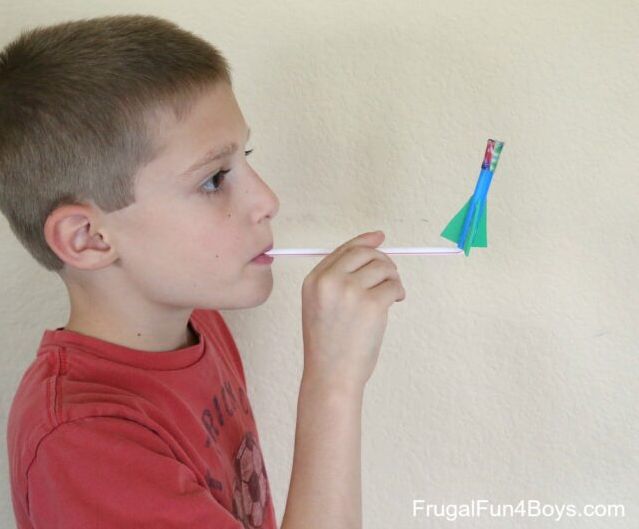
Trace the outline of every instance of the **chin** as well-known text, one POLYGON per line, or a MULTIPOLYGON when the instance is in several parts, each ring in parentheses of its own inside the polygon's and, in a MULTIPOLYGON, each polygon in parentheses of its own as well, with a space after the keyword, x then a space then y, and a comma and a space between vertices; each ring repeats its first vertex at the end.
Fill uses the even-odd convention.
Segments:
POLYGON ((226 310, 242 309, 258 307, 266 302, 269 298, 273 289, 273 285, 272 274, 269 281, 265 280, 251 283, 247 281, 247 288, 252 289, 236 296, 237 301, 232 307, 228 307, 226 310))
POLYGON ((260 294, 251 306, 255 307, 264 304, 269 298, 272 292, 273 288, 273 281, 271 275, 271 281, 268 282, 268 285, 265 286, 263 290, 256 290, 256 294, 260 294))

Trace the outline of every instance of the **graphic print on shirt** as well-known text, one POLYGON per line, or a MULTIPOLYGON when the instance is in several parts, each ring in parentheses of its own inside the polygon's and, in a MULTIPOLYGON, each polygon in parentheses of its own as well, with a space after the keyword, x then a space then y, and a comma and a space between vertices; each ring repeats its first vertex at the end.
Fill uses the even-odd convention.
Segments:
POLYGON ((210 408, 205 408, 201 416, 202 422, 208 434, 205 441, 205 447, 209 448, 212 442, 217 442, 220 431, 215 424, 215 418, 221 428, 224 426, 224 418, 225 412, 227 417, 232 417, 239 406, 240 406, 245 415, 252 415, 251 411, 247 403, 244 391, 242 387, 238 387, 239 402, 229 382, 225 379, 221 391, 221 397, 214 395, 211 400, 213 407, 213 412, 210 408), (221 399, 224 408, 219 404, 221 399))
MULTIPOLYGON (((236 411, 240 410, 246 415, 252 416, 252 411, 248 405, 244 390, 241 386, 237 386, 237 396, 228 380, 224 380, 221 389, 220 394, 214 394, 211 399, 212 407, 204 409, 201 415, 202 423, 207 433, 205 443, 206 448, 216 447, 222 430, 225 424, 225 418, 233 417, 236 411)), ((210 469, 207 469, 205 479, 210 490, 223 491, 224 487, 222 480, 218 479, 212 474, 210 469)))
POLYGON ((256 529, 262 527, 266 507, 270 494, 266 471, 259 445, 251 432, 247 432, 242 441, 235 457, 234 464, 235 474, 233 492, 233 515, 244 524, 245 529, 256 529))

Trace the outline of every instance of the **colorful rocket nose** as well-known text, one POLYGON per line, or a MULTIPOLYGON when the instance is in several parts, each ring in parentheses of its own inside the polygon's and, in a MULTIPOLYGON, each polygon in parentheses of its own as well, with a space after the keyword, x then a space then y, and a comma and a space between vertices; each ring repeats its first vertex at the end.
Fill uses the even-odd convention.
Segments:
POLYGON ((487 247, 486 223, 487 219, 487 195, 504 143, 489 138, 475 191, 468 201, 449 223, 440 235, 445 238, 457 243, 458 247, 463 249, 467 257, 471 247, 487 247))
POLYGON ((487 145, 482 165, 482 169, 487 169, 494 173, 504 144, 504 142, 500 142, 496 140, 488 139, 487 145))

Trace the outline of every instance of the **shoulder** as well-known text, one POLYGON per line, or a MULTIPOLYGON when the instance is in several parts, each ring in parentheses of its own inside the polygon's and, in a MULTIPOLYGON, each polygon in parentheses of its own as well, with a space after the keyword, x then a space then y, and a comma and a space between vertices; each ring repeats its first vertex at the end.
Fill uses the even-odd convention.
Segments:
POLYGON ((135 422, 116 417, 87 417, 60 424, 43 439, 27 476, 28 482, 25 486, 25 509, 35 527, 103 527, 107 529, 125 527, 202 527, 207 523, 241 529, 230 513, 212 496, 206 485, 189 466, 180 461, 151 429, 135 422))

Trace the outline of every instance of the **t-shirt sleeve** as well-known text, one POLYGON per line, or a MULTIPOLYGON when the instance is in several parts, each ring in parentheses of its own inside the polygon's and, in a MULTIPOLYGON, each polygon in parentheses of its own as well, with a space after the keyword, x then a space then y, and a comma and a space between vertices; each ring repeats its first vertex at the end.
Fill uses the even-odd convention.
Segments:
POLYGON ((188 528, 217 529, 243 529, 243 524, 211 495, 209 490, 200 484, 191 470, 173 456, 169 446, 151 430, 134 421, 113 417, 93 417, 62 424, 44 438, 38 448, 36 457, 28 471, 28 502, 31 520, 35 529, 116 529, 184 529, 188 528))

